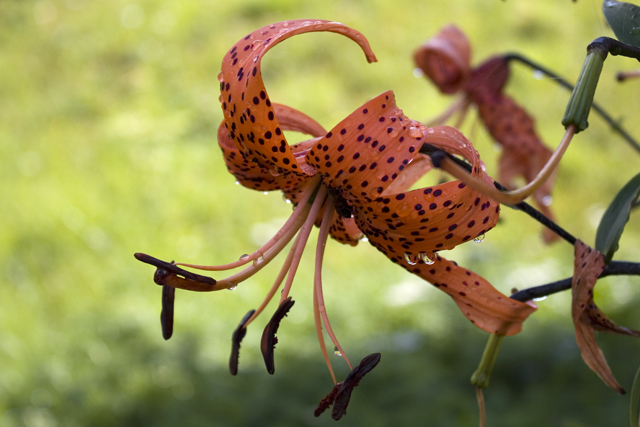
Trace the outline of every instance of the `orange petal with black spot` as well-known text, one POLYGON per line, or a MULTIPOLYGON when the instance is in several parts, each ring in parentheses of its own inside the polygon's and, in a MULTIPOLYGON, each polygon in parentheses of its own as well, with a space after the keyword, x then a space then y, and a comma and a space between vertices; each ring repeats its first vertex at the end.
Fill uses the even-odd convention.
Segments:
POLYGON ((388 91, 369 101, 355 111, 337 125, 320 140, 307 156, 307 163, 322 174, 324 183, 329 187, 340 189, 344 198, 350 202, 358 200, 372 200, 379 197, 417 155, 423 141, 426 127, 420 123, 406 117, 396 105, 393 91, 388 91))
POLYGON ((536 310, 536 306, 511 299, 496 290, 490 283, 480 276, 451 262, 437 255, 433 259, 433 264, 428 265, 421 261, 412 266, 404 258, 398 263, 404 268, 429 282, 452 297, 464 315, 474 324, 485 331, 496 334, 510 336, 518 333, 527 317, 536 310))
POLYGON ((223 158, 228 170, 235 178, 237 182, 247 188, 259 191, 270 191, 277 190, 290 191, 298 194, 306 184, 308 179, 308 175, 301 175, 285 170, 268 169, 250 160, 243 156, 241 151, 234 145, 223 122, 218 129, 218 142, 223 154, 223 158))
POLYGON ((495 226, 499 216, 499 204, 458 181, 453 181, 431 187, 380 197, 371 202, 360 202, 354 205, 354 216, 359 227, 367 236, 372 244, 387 255, 394 262, 400 261, 405 254, 416 255, 452 248, 483 234, 495 226))
POLYGON ((308 32, 327 31, 342 34, 352 39, 361 46, 369 62, 377 60, 367 41, 362 34, 340 23, 327 21, 292 20, 278 23, 263 27, 251 33, 237 43, 224 57, 219 77, 221 93, 220 100, 222 104, 225 125, 229 133, 229 137, 249 161, 257 161, 261 166, 271 170, 285 170, 298 174, 313 174, 305 166, 298 163, 285 138, 272 103, 264 86, 260 66, 263 55, 272 47, 291 36, 308 32))

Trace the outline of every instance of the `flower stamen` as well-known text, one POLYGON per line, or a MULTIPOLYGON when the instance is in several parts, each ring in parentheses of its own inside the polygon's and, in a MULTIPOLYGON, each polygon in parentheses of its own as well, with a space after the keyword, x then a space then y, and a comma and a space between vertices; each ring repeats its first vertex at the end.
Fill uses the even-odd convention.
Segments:
POLYGON ((300 226, 296 227, 301 218, 306 218, 305 211, 308 206, 308 202, 316 190, 321 178, 318 175, 311 180, 308 187, 303 194, 298 204, 295 208, 292 214, 278 232, 270 240, 257 250, 250 254, 242 257, 237 261, 230 263, 221 265, 211 266, 182 263, 175 263, 178 265, 208 271, 223 271, 233 269, 244 265, 254 261, 259 261, 269 249, 276 245, 279 241, 287 236, 292 228, 298 230, 300 226))
MULTIPOLYGON (((322 289, 322 279, 321 274, 323 258, 332 218, 334 210, 334 199, 329 197, 325 210, 321 224, 316 249, 316 260, 314 280, 314 318, 321 318, 322 322, 325 326, 327 333, 335 346, 343 357, 351 370, 353 367, 349 361, 343 349, 337 339, 331 327, 325 307, 322 289)), ((323 338, 320 343, 327 363, 331 372, 330 364, 323 338)), ((322 327, 316 319, 316 327, 319 338, 322 336, 322 327)))

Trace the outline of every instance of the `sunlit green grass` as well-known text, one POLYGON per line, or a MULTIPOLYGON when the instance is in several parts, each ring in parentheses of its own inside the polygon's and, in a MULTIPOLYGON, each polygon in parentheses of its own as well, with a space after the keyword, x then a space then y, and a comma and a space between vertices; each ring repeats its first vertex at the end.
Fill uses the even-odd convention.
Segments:
MULTIPOLYGON (((0 195, 0 425, 55 426, 118 425, 332 425, 328 414, 317 420, 310 414, 332 384, 314 338, 311 298, 313 258, 306 254, 292 292, 297 304, 280 329, 274 378, 265 373, 258 347, 264 318, 253 324, 243 342, 239 377, 231 378, 226 368, 232 331, 246 311, 257 306, 278 271, 277 262, 233 291, 207 295, 177 292, 175 336, 164 343, 159 326, 160 289, 151 282, 153 269, 134 260, 133 252, 146 252, 163 259, 199 263, 227 263, 261 245, 267 233, 283 223, 292 210, 277 193, 265 195, 238 187, 224 167, 215 136, 221 118, 216 77, 223 55, 236 41, 258 27, 290 18, 336 19, 365 33, 380 62, 368 65, 355 43, 334 34, 307 34, 288 40, 268 53, 262 66, 271 99, 303 110, 329 128, 367 100, 392 88, 404 113, 417 120, 434 116, 450 103, 425 80, 413 77, 412 51, 447 22, 455 22, 471 37, 474 64, 495 53, 518 51, 575 81, 590 40, 610 33, 595 1, 450 1, 339 1, 317 2, 278 1, 196 2, 44 0, 0 2, 0 195)), ((486 337, 463 318, 448 297, 396 267, 366 243, 352 249, 330 241, 324 267, 325 296, 332 325, 352 360, 380 350, 383 360, 356 391, 344 425, 475 425, 477 410, 469 378, 479 360, 486 337)), ((610 390, 583 364, 572 336, 568 295, 547 298, 519 336, 506 340, 486 396, 490 425, 611 425, 626 422, 627 401, 610 390)), ((599 217, 615 192, 638 171, 640 157, 595 116, 588 131, 578 135, 562 164, 552 204, 560 224, 591 245, 599 217)), ((482 274, 504 292, 566 277, 572 272, 572 248, 561 241, 550 248, 541 243, 539 226, 505 207, 500 225, 480 244, 469 244, 445 255, 482 274)), ((516 65, 508 90, 536 116, 547 145, 555 147, 563 133, 560 121, 569 94, 547 79, 537 80, 529 70, 516 65)), ((639 137, 640 82, 615 83, 615 71, 638 66, 633 61, 609 57, 595 98, 617 117, 624 116, 631 133, 639 137)), ((598 298, 606 312, 625 326, 639 328, 637 278, 609 278, 598 287, 598 298)), ((628 389, 637 367, 638 343, 629 338, 599 337, 616 377, 628 389)), ((494 174, 497 155, 489 138, 471 114, 463 128, 494 174)), ((639 260, 638 227, 633 216, 617 258, 639 260)), ((344 377, 349 369, 336 357, 338 375, 344 377)))

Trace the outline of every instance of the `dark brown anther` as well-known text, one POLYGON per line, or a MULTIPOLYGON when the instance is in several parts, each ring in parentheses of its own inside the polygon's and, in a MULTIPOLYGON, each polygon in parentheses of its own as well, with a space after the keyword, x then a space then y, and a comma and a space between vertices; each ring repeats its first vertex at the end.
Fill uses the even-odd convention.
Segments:
POLYGON ((315 417, 318 417, 325 411, 334 403, 336 395, 338 391, 342 384, 343 383, 336 383, 330 392, 326 397, 321 400, 317 408, 315 409, 314 414, 315 417))
MULTIPOLYGON (((162 286, 162 307, 160 319, 161 320, 162 334, 164 339, 167 340, 171 337, 173 332, 174 314, 175 288, 168 286, 162 286)), ((163 270, 158 269, 156 274, 163 270)))
POLYGON ((291 297, 287 297, 280 305, 265 328, 261 340, 261 349, 268 373, 273 375, 275 370, 274 361, 274 349, 277 342, 276 334, 281 320, 286 316, 288 312, 294 304, 294 302, 291 297))
POLYGON ((143 253, 134 253, 135 258, 142 262, 155 266, 157 270, 154 275, 154 282, 159 285, 192 290, 197 291, 206 291, 211 290, 210 287, 216 285, 216 280, 207 276, 195 274, 176 266, 173 262, 169 263, 150 256, 143 253))
POLYGON ((232 349, 230 358, 229 363, 229 367, 231 375, 236 375, 238 370, 240 345, 242 340, 245 336, 247 331, 246 330, 245 325, 247 322, 256 311, 252 309, 244 316, 238 326, 234 331, 232 335, 232 349))
POLYGON ((336 393, 332 414, 333 420, 338 420, 346 414, 347 407, 349 403, 352 391, 359 383, 361 379, 379 363, 381 357, 381 353, 374 353, 363 358, 359 365, 351 371, 336 393))

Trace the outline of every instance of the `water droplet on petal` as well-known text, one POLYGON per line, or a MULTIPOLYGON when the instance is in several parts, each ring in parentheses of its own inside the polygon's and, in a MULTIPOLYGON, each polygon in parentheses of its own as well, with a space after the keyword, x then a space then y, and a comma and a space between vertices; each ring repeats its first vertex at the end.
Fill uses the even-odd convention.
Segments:
POLYGON ((545 294, 545 296, 537 297, 538 298, 533 298, 533 301, 542 301, 548 298, 547 297, 545 294))
POLYGON ((264 191, 263 193, 264 195, 268 195, 270 193, 268 191, 264 191))
POLYGON ((255 259, 253 261, 253 265, 256 266, 264 261, 264 257, 261 255, 260 255, 255 259))
POLYGON ((239 181, 235 181, 236 186, 237 185, 240 185, 240 182, 239 181))
POLYGON ((435 261, 426 253, 420 253, 421 258, 424 263, 428 265, 430 265, 434 264, 435 261))
POLYGON ((415 265, 419 262, 417 261, 416 261, 413 255, 413 254, 407 252, 407 253, 404 254, 405 261, 410 265, 415 265))
POLYGON ((276 166, 274 166, 274 169, 270 169, 269 172, 272 176, 279 176, 281 171, 281 169, 276 166))
POLYGON ((485 234, 483 233, 474 238, 474 242, 479 243, 481 243, 485 238, 485 234))
POLYGON ((417 127, 412 126, 412 127, 409 128, 408 135, 413 138, 419 138, 423 136, 422 131, 417 127))
POLYGON ((408 215, 411 211, 411 208, 408 202, 403 202, 398 205, 398 206, 395 212, 399 217, 404 217, 408 215))
POLYGON ((235 290, 237 287, 237 285, 234 285, 230 287, 229 286, 228 290, 231 291, 235 290))
POLYGON ((340 356, 341 358, 342 354, 337 347, 338 346, 334 346, 334 352, 336 356, 340 356))
POLYGON ((248 257, 250 255, 246 254, 242 254, 244 255, 241 255, 239 259, 242 260, 248 257))
POLYGON ((359 240, 362 242, 367 242, 370 240, 366 237, 367 236, 363 237, 359 240))
POLYGON ((224 81, 223 76, 223 72, 221 71, 217 76, 217 78, 219 82, 223 82, 224 81))

